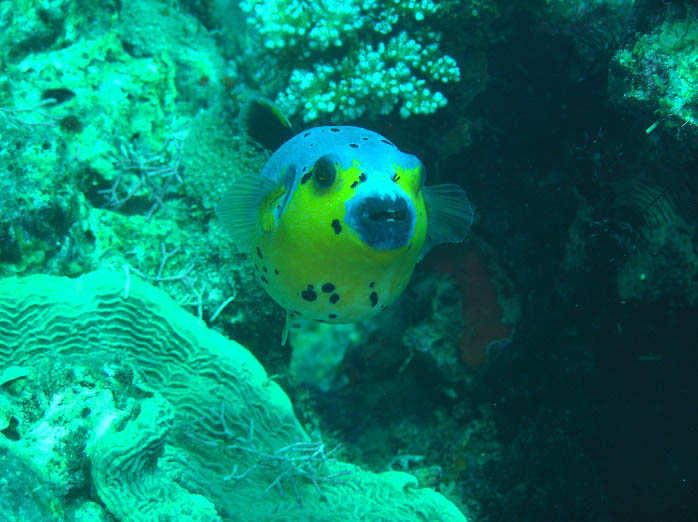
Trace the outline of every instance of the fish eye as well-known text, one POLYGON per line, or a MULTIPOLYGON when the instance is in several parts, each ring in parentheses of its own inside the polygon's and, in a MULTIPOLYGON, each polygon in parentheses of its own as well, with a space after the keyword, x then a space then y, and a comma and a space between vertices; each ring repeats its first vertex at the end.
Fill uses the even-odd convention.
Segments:
POLYGON ((316 185, 320 188, 328 188, 333 184, 336 178, 336 165, 334 159, 329 156, 323 156, 318 159, 313 167, 313 178, 316 185))

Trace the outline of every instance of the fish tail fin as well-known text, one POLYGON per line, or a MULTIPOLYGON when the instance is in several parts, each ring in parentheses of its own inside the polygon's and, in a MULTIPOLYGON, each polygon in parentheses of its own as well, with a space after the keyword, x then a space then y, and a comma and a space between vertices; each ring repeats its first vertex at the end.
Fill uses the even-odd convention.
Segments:
POLYGON ((240 110, 239 120, 240 126, 245 134, 268 150, 274 151, 296 134, 290 122, 273 102, 260 96, 253 96, 243 104, 240 110))
POLYGON ((290 311, 286 311, 285 324, 282 333, 281 345, 284 346, 287 344, 289 333, 291 328, 292 320, 292 315, 290 311))
POLYGON ((464 241, 473 222, 474 212, 465 192, 460 186, 453 184, 442 184, 444 185, 425 186, 422 190, 427 213, 427 237, 423 248, 420 254, 420 258, 424 256, 432 246, 442 243, 456 243, 464 241))

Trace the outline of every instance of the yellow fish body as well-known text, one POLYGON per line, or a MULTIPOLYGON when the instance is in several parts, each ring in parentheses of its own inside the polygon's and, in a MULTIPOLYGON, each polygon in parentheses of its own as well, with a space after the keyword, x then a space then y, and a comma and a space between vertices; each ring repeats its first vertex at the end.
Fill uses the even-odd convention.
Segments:
MULTIPOLYGON (((288 312, 284 339, 293 317, 332 323, 346 323, 372 316, 387 308, 398 298, 408 283, 417 262, 434 243, 463 241, 472 221, 472 210, 463 190, 456 185, 424 186, 425 169, 417 157, 400 151, 392 142, 372 131, 352 126, 326 126, 309 129, 288 139, 272 155, 259 175, 238 179, 230 188, 217 209, 218 215, 238 246, 253 256, 258 277, 268 294, 288 312)), ((270 114, 290 132, 290 126, 270 104, 256 100, 255 116, 270 114)))

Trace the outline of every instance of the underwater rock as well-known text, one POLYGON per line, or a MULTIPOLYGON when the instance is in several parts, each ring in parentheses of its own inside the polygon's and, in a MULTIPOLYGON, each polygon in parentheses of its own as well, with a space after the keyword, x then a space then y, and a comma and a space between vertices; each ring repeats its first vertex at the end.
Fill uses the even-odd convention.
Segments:
POLYGON ((468 368, 478 367, 485 363, 491 355, 508 344, 512 336, 520 314, 520 302, 514 286, 483 242, 477 242, 472 239, 464 244, 455 246, 449 245, 437 252, 427 262, 437 270, 449 274, 455 278, 457 286, 461 294, 464 327, 459 342, 459 352, 461 360, 468 368))
POLYGON ((614 55, 609 70, 609 98, 617 106, 644 119, 647 135, 659 129, 695 152, 698 148, 698 79, 695 72, 695 64, 698 59, 698 11, 694 6, 684 9, 668 8, 666 17, 663 22, 646 34, 642 35, 614 55))
POLYGON ((450 383, 464 379, 465 375, 459 353, 459 341, 464 328, 463 306, 459 287, 452 278, 444 274, 432 273, 415 279, 408 290, 410 307, 422 311, 414 316, 421 318, 417 324, 411 325, 406 329, 402 338, 403 343, 410 351, 410 357, 417 356, 419 361, 424 356, 433 362, 444 382, 450 383))

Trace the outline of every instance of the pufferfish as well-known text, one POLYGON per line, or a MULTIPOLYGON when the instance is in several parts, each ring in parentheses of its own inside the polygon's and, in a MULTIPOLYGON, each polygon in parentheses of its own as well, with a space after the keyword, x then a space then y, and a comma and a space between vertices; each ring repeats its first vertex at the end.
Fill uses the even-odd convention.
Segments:
POLYGON ((295 318, 331 323, 348 323, 376 315, 393 304, 407 286, 416 264, 432 246, 438 243, 463 241, 472 223, 473 211, 463 189, 453 184, 426 186, 426 168, 416 156, 401 151, 388 139, 367 129, 351 126, 320 126, 295 134, 289 122, 272 103, 261 98, 253 98, 241 112, 240 122, 248 135, 270 150, 275 150, 259 174, 239 177, 229 188, 216 209, 218 216, 240 250, 253 256, 257 276, 267 293, 288 312, 281 344, 285 344, 290 325, 295 318))

